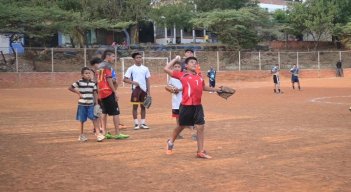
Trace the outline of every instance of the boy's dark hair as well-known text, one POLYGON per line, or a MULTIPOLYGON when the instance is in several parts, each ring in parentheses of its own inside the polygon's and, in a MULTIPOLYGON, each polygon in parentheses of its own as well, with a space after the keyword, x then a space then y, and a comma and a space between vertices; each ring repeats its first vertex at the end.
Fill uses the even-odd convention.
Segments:
POLYGON ((92 65, 98 64, 102 62, 102 59, 101 59, 97 57, 93 58, 90 62, 91 66, 92 65))
POLYGON ((197 58, 195 57, 189 57, 185 59, 185 62, 187 65, 190 60, 194 60, 197 61, 197 58))
POLYGON ((137 55, 143 56, 138 52, 135 52, 137 53, 134 53, 131 55, 134 60, 137 55))
POLYGON ((111 56, 109 55, 115 54, 113 50, 105 50, 102 55, 101 59, 104 60, 105 60, 106 56, 111 56))
POLYGON ((81 70, 81 74, 84 74, 84 71, 89 70, 87 71, 91 71, 91 69, 87 67, 83 67, 81 70))
POLYGON ((195 52, 191 49, 187 49, 186 48, 185 53, 189 51, 193 53, 195 52))
POLYGON ((183 65, 179 62, 175 62, 172 66, 178 65, 181 66, 183 65))

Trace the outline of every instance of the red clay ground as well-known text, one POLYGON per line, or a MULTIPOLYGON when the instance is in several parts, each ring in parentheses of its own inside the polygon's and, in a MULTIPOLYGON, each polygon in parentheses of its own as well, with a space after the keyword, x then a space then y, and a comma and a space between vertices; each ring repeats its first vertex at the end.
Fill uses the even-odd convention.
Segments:
MULTIPOLYGON (((91 132, 92 124, 88 122, 85 129, 89 136, 89 141, 85 143, 78 143, 78 122, 74 121, 77 97, 65 88, 0 89, 1 96, 0 105, 0 191, 181 191, 313 191, 347 192, 351 190, 351 113, 348 109, 351 103, 351 77, 346 78, 302 79, 302 91, 293 91, 287 79, 282 82, 284 94, 273 94, 272 81, 225 83, 238 89, 236 95, 226 101, 213 94, 204 93, 203 100, 206 119, 206 134, 205 147, 214 158, 210 160, 195 159, 196 143, 190 139, 191 134, 189 130, 184 131, 185 140, 177 140, 174 154, 170 156, 165 155, 165 143, 175 123, 170 117, 170 95, 161 87, 153 87, 152 92, 154 103, 148 112, 147 121, 151 129, 134 131, 131 127, 123 132, 132 136, 127 140, 106 140, 100 144, 96 142, 91 132)), ((121 119, 124 124, 132 125, 131 107, 128 102, 130 89, 121 87, 120 92, 121 119)), ((112 128, 112 122, 109 118, 109 127, 112 128)))

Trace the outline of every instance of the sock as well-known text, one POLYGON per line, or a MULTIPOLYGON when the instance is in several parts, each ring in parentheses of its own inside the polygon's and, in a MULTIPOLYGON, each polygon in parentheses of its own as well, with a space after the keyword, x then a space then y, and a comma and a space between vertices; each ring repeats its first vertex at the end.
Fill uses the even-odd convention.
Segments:
POLYGON ((298 87, 299 91, 301 89, 299 85, 298 87))
POLYGON ((138 125, 139 123, 138 119, 134 119, 134 124, 138 125))
POLYGON ((276 89, 274 89, 274 93, 276 93, 276 89))
POLYGON ((145 119, 141 119, 141 124, 145 124, 145 119))
POLYGON ((279 90, 278 88, 279 94, 281 92, 280 88, 279 90))
POLYGON ((295 89, 294 85, 293 87, 292 85, 293 89, 295 89))

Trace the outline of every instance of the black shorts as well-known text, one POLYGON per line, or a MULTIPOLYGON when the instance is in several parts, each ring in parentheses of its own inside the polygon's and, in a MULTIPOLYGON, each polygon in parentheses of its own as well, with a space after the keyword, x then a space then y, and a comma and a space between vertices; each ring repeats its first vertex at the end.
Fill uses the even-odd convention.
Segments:
POLYGON ((280 76, 274 75, 273 76, 273 80, 274 84, 278 84, 280 82, 279 77, 280 76))
POLYGON ((115 99, 115 94, 112 93, 112 94, 105 98, 101 99, 102 106, 101 106, 103 115, 104 114, 108 114, 110 116, 119 115, 120 113, 118 104, 115 99))
POLYGON ((145 98, 147 95, 148 94, 144 91, 138 86, 139 87, 137 87, 132 91, 131 98, 131 102, 134 104, 142 104, 144 102, 145 98))
POLYGON ((194 105, 189 106, 185 106, 181 105, 179 111, 179 122, 180 126, 188 126, 201 125, 205 124, 204 115, 204 113, 202 105, 198 105, 194 106, 194 105))
POLYGON ((299 77, 297 76, 292 75, 291 81, 292 83, 299 82, 299 77))
POLYGON ((216 81, 215 80, 213 81, 209 81, 210 88, 211 87, 215 87, 216 81))
POLYGON ((179 109, 172 109, 172 117, 179 117, 179 109))

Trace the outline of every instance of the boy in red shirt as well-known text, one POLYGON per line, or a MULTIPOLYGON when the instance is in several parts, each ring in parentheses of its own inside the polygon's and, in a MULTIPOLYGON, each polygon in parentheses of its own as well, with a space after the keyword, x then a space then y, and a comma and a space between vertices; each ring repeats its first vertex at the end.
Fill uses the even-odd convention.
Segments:
POLYGON ((116 88, 113 83, 112 76, 112 72, 111 67, 115 60, 115 55, 113 51, 107 50, 102 55, 103 62, 101 62, 97 71, 98 77, 98 94, 102 104, 103 122, 103 132, 107 139, 113 138, 118 139, 125 139, 130 136, 120 133, 119 126, 119 116, 120 112, 118 104, 118 97, 117 93, 116 88), (115 128, 115 134, 114 136, 108 133, 106 129, 106 121, 107 115, 112 116, 115 128))
POLYGON ((220 89, 211 87, 205 85, 203 78, 196 72, 197 60, 195 57, 188 57, 185 61, 185 65, 186 69, 182 72, 172 70, 172 67, 175 62, 180 61, 181 57, 177 56, 172 60, 164 67, 164 71, 172 77, 180 80, 182 84, 183 88, 182 99, 179 111, 179 124, 180 126, 174 129, 172 136, 167 142, 167 154, 172 154, 173 146, 178 134, 187 126, 195 126, 197 133, 197 144, 198 148, 197 153, 197 157, 207 159, 212 158, 206 152, 203 147, 204 143, 204 124, 205 124, 203 108, 201 102, 202 92, 205 91, 220 91, 220 89))

